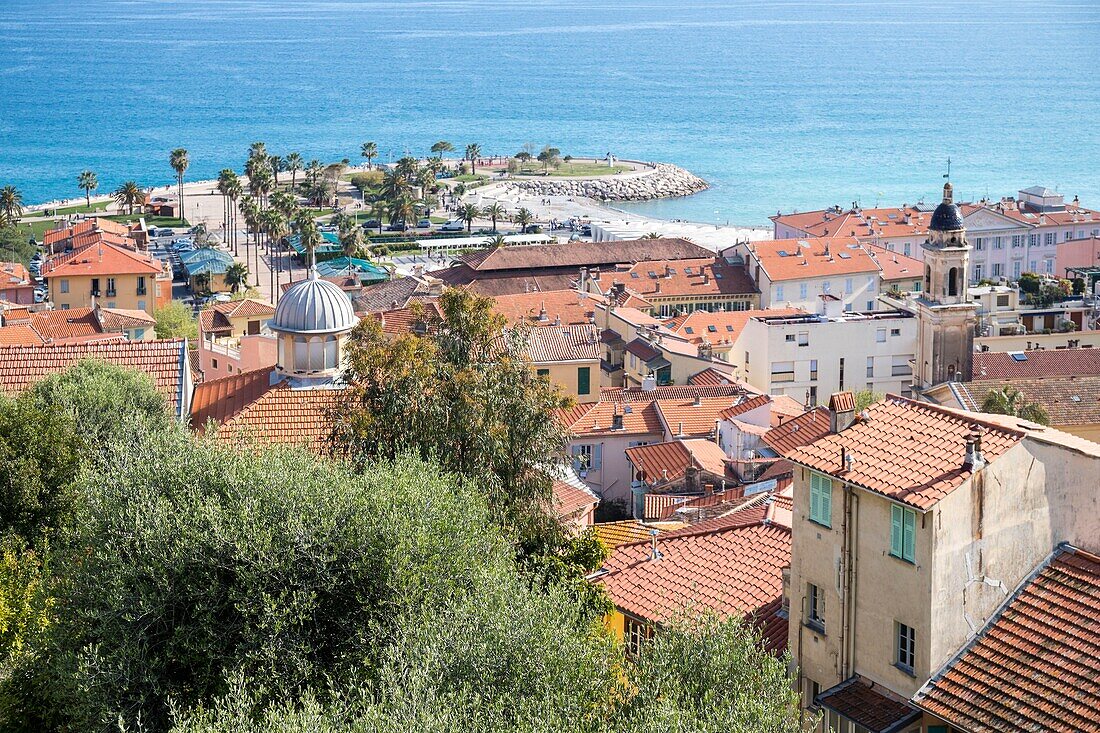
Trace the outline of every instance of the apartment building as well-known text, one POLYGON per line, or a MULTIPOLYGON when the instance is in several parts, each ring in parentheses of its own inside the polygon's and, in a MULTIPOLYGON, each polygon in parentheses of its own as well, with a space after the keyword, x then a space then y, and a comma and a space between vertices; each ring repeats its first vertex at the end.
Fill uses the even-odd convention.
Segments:
POLYGON ((742 267, 733 265, 721 256, 710 255, 706 257, 648 260, 622 265, 610 270, 598 268, 582 269, 579 286, 580 290, 619 300, 625 296, 631 296, 644 302, 640 307, 652 315, 664 318, 699 310, 710 311, 735 311, 759 308, 759 296, 756 286, 742 267))
MULTIPOLYGON (((1100 497, 1094 478, 1100 474, 1100 445, 1014 418, 966 413, 891 395, 815 441, 786 453, 795 467, 790 580, 790 641, 804 706, 825 712, 825 724, 835 731, 922 731, 922 715, 909 701, 995 618, 1014 592, 1064 542, 1095 552, 1100 532, 1100 497)), ((1016 730, 1013 725, 973 730, 1016 730)))
POLYGON ((42 275, 48 284, 49 298, 55 308, 64 309, 93 306, 98 303, 112 309, 137 310, 152 314, 172 299, 171 271, 168 265, 145 253, 105 241, 100 242, 48 258, 42 269, 42 275))
POLYGON ((566 326, 548 326, 531 329, 529 333, 528 354, 532 368, 536 375, 547 379, 561 389, 563 393, 581 402, 590 401, 600 391, 602 372, 600 366, 601 347, 597 328, 591 324, 566 326))

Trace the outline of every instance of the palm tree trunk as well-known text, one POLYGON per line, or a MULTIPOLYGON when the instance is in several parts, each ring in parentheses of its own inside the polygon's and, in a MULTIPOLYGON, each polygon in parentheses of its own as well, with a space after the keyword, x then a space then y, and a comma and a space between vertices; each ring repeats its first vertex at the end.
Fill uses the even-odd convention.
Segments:
POLYGON ((86 191, 86 204, 87 208, 90 208, 90 189, 85 189, 86 191))

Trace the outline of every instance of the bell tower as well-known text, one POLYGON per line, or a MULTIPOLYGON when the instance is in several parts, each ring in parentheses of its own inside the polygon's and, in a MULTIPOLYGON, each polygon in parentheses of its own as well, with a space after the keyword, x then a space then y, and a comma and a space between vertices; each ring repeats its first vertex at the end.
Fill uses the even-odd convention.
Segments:
POLYGON ((968 286, 970 249, 960 209, 953 201, 953 187, 949 182, 944 187, 943 201, 933 212, 926 241, 922 245, 925 267, 923 293, 915 302, 919 324, 914 380, 916 389, 921 390, 949 380, 969 381, 972 375, 973 345, 977 316, 977 305, 970 299, 968 286))

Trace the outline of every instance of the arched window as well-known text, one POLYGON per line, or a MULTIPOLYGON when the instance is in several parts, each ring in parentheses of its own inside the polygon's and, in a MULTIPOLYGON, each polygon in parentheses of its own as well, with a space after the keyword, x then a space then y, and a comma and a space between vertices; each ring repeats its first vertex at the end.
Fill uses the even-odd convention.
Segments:
POLYGON ((948 278, 948 296, 958 296, 958 286, 957 282, 958 278, 958 268, 953 267, 949 269, 948 278))
POLYGON ((309 348, 308 367, 309 371, 317 371, 324 368, 324 344, 321 336, 314 336, 309 339, 309 348))
POLYGON ((336 336, 327 336, 325 344, 324 367, 327 370, 335 369, 338 365, 337 363, 338 353, 338 340, 336 336))
POLYGON ((307 341, 304 336, 296 336, 294 339, 294 371, 299 372, 303 372, 308 371, 309 365, 308 358, 307 341))

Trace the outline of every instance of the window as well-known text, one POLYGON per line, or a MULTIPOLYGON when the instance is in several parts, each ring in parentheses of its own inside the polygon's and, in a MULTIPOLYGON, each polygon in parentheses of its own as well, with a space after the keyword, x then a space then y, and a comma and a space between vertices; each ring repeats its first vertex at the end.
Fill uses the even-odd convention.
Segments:
POLYGON ((1064 241, 1071 241, 1073 238, 1073 230, 1069 230, 1064 233, 1064 241))
POLYGON ((212 359, 212 366, 213 370, 218 368, 218 363, 217 359, 212 359))
POLYGON ((787 362, 773 362, 771 369, 771 382, 791 382, 795 381, 794 364, 792 360, 787 362))
POLYGON ((636 366, 637 359, 635 354, 631 352, 630 357, 630 364, 631 368, 635 368, 636 366))
POLYGON ((65 293, 69 293, 69 281, 66 279, 60 279, 60 292, 64 294, 65 293))
POLYGON ((1018 260, 1013 262, 1012 275, 1013 279, 1018 279, 1021 274, 1021 270, 1022 262, 1018 260))
POLYGON ((91 294, 94 296, 100 296, 100 282, 99 278, 91 278, 91 294))
POLYGON ((576 471, 593 470, 599 470, 602 464, 602 444, 597 444, 593 445, 589 444, 574 445, 571 450, 573 458, 573 466, 576 471))
POLYGON ((1009 297, 1006 293, 1005 295, 998 295, 996 298, 996 303, 998 307, 1009 307, 1009 297))
POLYGON ((831 527, 831 498, 832 482, 830 478, 822 474, 811 472, 810 483, 810 520, 825 527, 831 527))
POLYGON ((806 283, 803 283, 799 285, 800 298, 804 300, 808 297, 808 287, 806 283))
POLYGON ((785 337, 785 342, 794 342, 795 340, 795 334, 786 334, 785 337))
POLYGON ((907 242, 903 244, 903 252, 906 257, 911 256, 911 244, 907 242))
POLYGON ((900 328, 893 328, 891 329, 890 330, 890 336, 892 337, 896 337, 900 336, 900 328))
POLYGON ((980 251, 984 249, 984 240, 981 236, 975 239, 975 250, 980 251))
POLYGON ((138 276, 137 281, 137 290, 136 294, 140 296, 146 294, 146 280, 145 276, 138 276))
POLYGON ((876 331, 876 342, 881 343, 885 343, 887 339, 886 340, 887 329, 883 328, 878 328, 876 331))
POLYGON ((638 656, 641 652, 644 643, 653 637, 653 629, 649 625, 629 617, 625 617, 624 626, 624 639, 626 643, 627 651, 631 656, 638 656))
POLYGON ((746 368, 749 366, 750 360, 750 352, 746 350, 745 353, 744 361, 746 368))
POLYGON ((910 354, 902 354, 900 355, 892 355, 891 360, 891 376, 907 376, 912 374, 910 362, 914 357, 910 354))
POLYGON ((874 356, 868 356, 866 363, 866 377, 874 377, 874 356))
POLYGON ((808 346, 808 332, 799 332, 797 335, 797 343, 799 347, 808 346))
POLYGON ((822 292, 827 294, 831 292, 831 282, 827 280, 822 283, 822 292))
POLYGON ((994 238, 994 249, 1003 249, 1003 244, 1002 237, 998 236, 994 238))
POLYGON ((974 279, 979 282, 982 278, 983 273, 983 269, 982 264, 979 263, 974 265, 974 279))
POLYGON ((915 561, 915 531, 916 515, 914 511, 896 504, 891 504, 891 522, 890 555, 911 563, 915 561))
POLYGON ((1038 243, 1038 239, 1039 239, 1037 234, 1028 234, 1028 246, 1036 246, 1038 243))
POLYGON ((839 357, 839 373, 838 386, 839 390, 843 391, 845 382, 845 361, 844 357, 839 357))
POLYGON ((1053 270, 1054 260, 1050 259, 1044 259, 1044 272, 1047 274, 1052 274, 1053 270))
POLYGON ((145 333, 145 328, 139 328, 134 330, 134 340, 143 340, 145 333))
POLYGON ((1046 232, 1044 238, 1044 245, 1049 246, 1054 245, 1055 243, 1056 234, 1053 232, 1046 232))
POLYGON ((693 335, 694 331, 693 327, 687 326, 689 327, 685 327, 685 332, 689 335, 693 335))
POLYGON ((900 622, 896 622, 896 654, 895 665, 911 675, 915 667, 915 629, 900 622))
POLYGON ((818 630, 822 633, 825 633, 825 601, 822 589, 812 583, 807 583, 807 625, 818 630))
POLYGON ((146 310, 146 301, 142 300, 139 300, 137 304, 138 308, 138 310, 142 310, 142 311, 146 310))
POLYGON ((591 367, 579 367, 577 371, 578 385, 578 393, 584 395, 590 394, 591 390, 591 367))
POLYGON ((818 377, 818 360, 814 359, 810 361, 810 380, 816 380, 818 377))
POLYGON ((1002 263, 992 263, 992 276, 996 278, 1002 276, 1002 267, 1003 267, 1002 263))
POLYGON ((1011 239, 1012 247, 1015 248, 1021 248, 1024 243, 1024 239, 1023 235, 1013 235, 1011 239))
POLYGON ((866 306, 866 311, 870 311, 874 310, 874 306, 875 304, 873 300, 868 300, 866 306))
POLYGON ((775 288, 775 299, 778 301, 782 301, 784 298, 784 285, 777 285, 775 288))
POLYGON ((549 378, 550 370, 545 368, 541 368, 536 370, 536 376, 542 378, 549 378))

